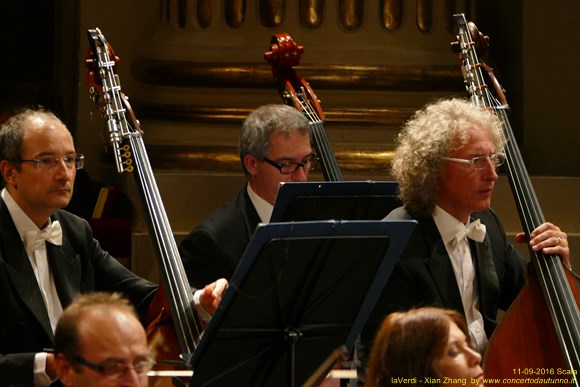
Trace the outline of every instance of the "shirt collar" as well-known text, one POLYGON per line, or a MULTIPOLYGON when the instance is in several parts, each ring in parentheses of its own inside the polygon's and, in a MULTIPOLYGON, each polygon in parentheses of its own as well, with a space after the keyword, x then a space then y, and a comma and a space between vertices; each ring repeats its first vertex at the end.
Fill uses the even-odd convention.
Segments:
POLYGON ((21 240, 24 240, 25 235, 27 231, 41 231, 32 220, 26 214, 18 205, 11 196, 6 188, 4 188, 1 193, 2 198, 4 201, 14 223, 20 236, 21 240))
POLYGON ((268 202, 258 195, 252 188, 250 182, 247 185, 247 192, 259 216, 262 223, 269 223, 273 210, 273 205, 268 202))
POLYGON ((458 220, 453 216, 438 206, 436 204, 433 214, 433 218, 445 245, 451 242, 459 232, 465 229, 466 225, 458 220))

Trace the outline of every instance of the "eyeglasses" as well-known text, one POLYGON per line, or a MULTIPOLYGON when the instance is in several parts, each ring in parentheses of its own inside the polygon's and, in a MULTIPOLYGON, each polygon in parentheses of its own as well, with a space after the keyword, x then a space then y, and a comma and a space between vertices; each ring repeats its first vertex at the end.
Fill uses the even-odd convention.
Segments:
POLYGON ((21 163, 26 162, 35 163, 37 170, 51 170, 57 167, 60 161, 63 161, 67 169, 82 169, 84 165, 84 160, 85 158, 83 154, 78 154, 74 156, 64 156, 60 158, 56 158, 52 156, 39 156, 33 159, 23 159, 15 160, 15 162, 21 163))
POLYGON ((126 374, 126 372, 132 369, 140 376, 142 376, 149 372, 155 364, 155 361, 151 358, 146 358, 140 359, 131 365, 118 360, 109 360, 99 364, 91 362, 80 356, 71 356, 71 362, 83 365, 105 376, 119 378, 126 374))
POLYGON ((301 162, 291 162, 282 164, 274 161, 265 157, 262 160, 273 166, 279 170, 281 174, 288 175, 292 174, 298 171, 298 169, 302 167, 307 172, 313 171, 318 161, 318 157, 314 155, 310 155, 305 159, 301 162))
POLYGON ((472 169, 477 170, 475 171, 481 170, 487 167, 490 160, 491 162, 496 169, 504 163, 506 158, 505 154, 501 153, 494 153, 488 156, 476 157, 469 159, 464 159, 447 157, 443 157, 444 160, 467 164, 471 165, 472 169))

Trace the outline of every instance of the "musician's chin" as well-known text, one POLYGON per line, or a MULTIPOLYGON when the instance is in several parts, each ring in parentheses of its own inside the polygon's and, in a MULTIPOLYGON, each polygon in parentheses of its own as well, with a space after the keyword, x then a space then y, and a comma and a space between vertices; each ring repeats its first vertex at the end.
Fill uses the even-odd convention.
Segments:
POLYGON ((474 211, 483 211, 489 209, 491 205, 491 198, 485 198, 481 200, 480 200, 474 211))
POLYGON ((62 208, 66 207, 70 203, 72 196, 73 195, 69 192, 58 192, 54 197, 52 201, 52 206, 50 207, 57 208, 62 208))

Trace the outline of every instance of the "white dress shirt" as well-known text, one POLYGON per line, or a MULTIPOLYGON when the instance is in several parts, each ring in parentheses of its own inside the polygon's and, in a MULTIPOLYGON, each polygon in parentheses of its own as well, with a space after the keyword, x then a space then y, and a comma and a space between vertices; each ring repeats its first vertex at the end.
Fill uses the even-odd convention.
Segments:
POLYGON ((254 191, 249 182, 247 185, 247 192, 259 216, 262 223, 269 223, 273 210, 273 205, 268 202, 261 197, 254 191))
POLYGON ((488 341, 484 328, 483 317, 479 309, 479 303, 474 263, 467 238, 462 238, 456 245, 455 236, 460 232, 466 229, 466 225, 461 222, 438 206, 436 206, 433 217, 437 227, 441 235, 450 259, 460 292, 471 341, 473 346, 479 350, 479 352, 483 352, 488 341))

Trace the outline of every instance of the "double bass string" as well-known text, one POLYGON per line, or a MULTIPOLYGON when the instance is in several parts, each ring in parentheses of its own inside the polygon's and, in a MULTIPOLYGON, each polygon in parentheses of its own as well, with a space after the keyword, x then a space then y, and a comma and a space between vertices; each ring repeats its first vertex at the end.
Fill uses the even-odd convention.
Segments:
MULTIPOLYGON (((315 110, 309 99, 304 98, 300 98, 299 103, 302 110, 308 119, 312 130, 312 134, 315 139, 316 148, 317 152, 325 166, 325 169, 328 173, 328 179, 331 181, 342 181, 341 171, 335 166, 336 162, 333 162, 334 154, 332 150, 323 125, 323 121, 315 110)), ((303 96, 305 92, 304 88, 300 88, 303 96)))
MULTIPOLYGON (((138 156, 134 158, 137 165, 136 172, 143 188, 142 193, 146 204, 145 208, 152 223, 151 229, 152 233, 151 237, 155 239, 155 245, 160 249, 161 256, 166 257, 173 256, 176 249, 173 235, 169 235, 171 228, 162 202, 157 187, 154 176, 149 163, 140 161, 148 159, 141 135, 128 135, 131 147, 138 156)), ((172 318, 177 331, 179 329, 178 339, 183 341, 182 346, 188 350, 184 353, 192 353, 197 345, 197 340, 201 335, 203 328, 198 315, 193 312, 193 304, 192 297, 189 292, 190 287, 187 281, 183 266, 177 265, 175 260, 163 259, 159 261, 165 266, 163 272, 167 275, 169 280, 165 287, 166 296, 171 299, 170 305, 177 305, 176 311, 172 310, 172 318)))
MULTIPOLYGON (((327 159, 331 151, 327 145, 327 141, 324 141, 320 128, 321 120, 317 113, 314 110, 311 103, 305 99, 300 99, 300 105, 304 114, 305 114, 311 124, 313 135, 316 138, 317 150, 324 159, 327 159)), ((304 93, 303 89, 301 93, 304 93)))

